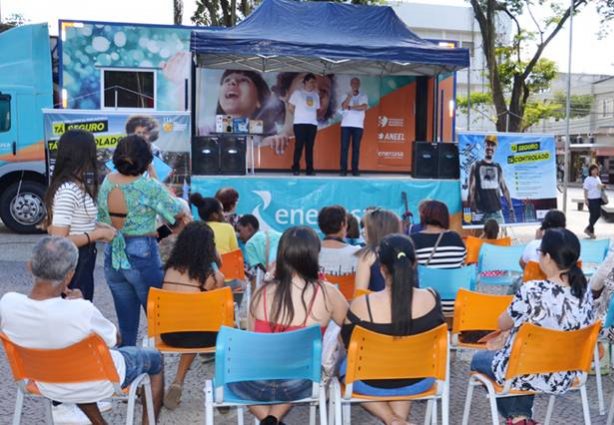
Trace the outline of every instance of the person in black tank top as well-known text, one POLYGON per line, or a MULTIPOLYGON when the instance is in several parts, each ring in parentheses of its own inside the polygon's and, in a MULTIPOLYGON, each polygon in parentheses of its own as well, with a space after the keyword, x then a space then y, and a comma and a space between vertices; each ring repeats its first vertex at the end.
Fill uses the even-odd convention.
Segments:
MULTIPOLYGON (((385 282, 385 287, 382 291, 357 298, 352 303, 341 331, 341 335, 345 346, 349 346, 353 329, 357 326, 379 333, 395 336, 406 336, 418 334, 434 328, 444 323, 441 301, 437 292, 431 289, 418 289, 416 266, 416 255, 411 238, 401 234, 394 234, 384 237, 379 245, 378 259, 385 282)), ((427 390, 435 384, 434 379, 399 379, 358 381, 354 383, 354 392, 374 396, 399 396, 416 394, 427 390)), ((405 424, 411 407, 410 402, 397 402, 371 402, 362 404, 364 408, 387 424, 405 424)), ((342 380, 346 366, 344 361, 341 367, 342 380)))

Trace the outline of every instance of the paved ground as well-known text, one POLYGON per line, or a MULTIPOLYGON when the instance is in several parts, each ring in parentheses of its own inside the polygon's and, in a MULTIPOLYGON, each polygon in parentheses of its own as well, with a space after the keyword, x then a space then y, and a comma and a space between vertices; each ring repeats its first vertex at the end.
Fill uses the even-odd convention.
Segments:
MULTIPOLYGON (((0 225, 0 296, 8 291, 28 292, 30 281, 25 265, 32 245, 38 238, 37 234, 25 236, 12 234, 0 225)), ((212 366, 197 361, 188 375, 184 391, 183 402, 177 410, 172 412, 163 409, 160 420, 161 424, 182 424, 202 423, 204 419, 203 395, 202 390, 204 380, 212 376, 212 366)), ((450 415, 452 424, 459 424, 465 399, 468 367, 470 353, 462 353, 452 357, 451 372, 451 398, 450 415)), ((0 406, 0 425, 9 423, 13 411, 15 390, 8 365, 1 354, 0 356, 0 406)), ((567 424, 582 423, 582 411, 578 393, 574 393, 558 398, 552 424, 567 424)), ((95 274, 96 286, 95 303, 107 317, 116 322, 115 313, 110 294, 104 280, 102 269, 98 267, 95 274)), ((486 424, 490 422, 488 405, 481 392, 477 392, 472 410, 472 423, 486 424)), ((26 400, 22 423, 29 424, 43 423, 43 409, 41 401, 26 400)), ((569 228, 580 235, 588 219, 588 213, 575 211, 576 206, 570 203, 568 210, 568 218, 569 228)), ((605 416, 598 416, 595 386, 595 380, 591 376, 588 383, 592 419, 594 424, 605 424, 605 416)), ((111 424, 123 424, 126 405, 119 402, 114 402, 113 411, 104 415, 111 424)), ((306 407, 298 407, 293 410, 287 418, 286 423, 295 425, 308 423, 308 411, 306 407)), ((354 407, 353 412, 353 423, 360 425, 379 424, 359 407, 354 407)), ((511 228, 509 234, 520 241, 525 242, 531 239, 536 227, 511 228)), ((598 237, 614 238, 614 225, 600 221, 597 225, 598 237)), ((538 396, 535 409, 536 419, 544 419, 547 398, 538 396)), ((425 408, 424 403, 417 403, 412 411, 411 421, 422 423, 425 408)), ((225 415, 216 414, 216 424, 236 424, 236 415, 232 411, 225 415)), ((174 374, 177 358, 168 355, 165 360, 167 376, 167 383, 174 374)), ((607 406, 614 394, 614 381, 609 377, 605 377, 604 381, 607 406)), ((571 189, 569 199, 574 198, 581 194, 578 189, 571 189)), ((141 333, 145 327, 145 317, 141 319, 141 333)), ((612 193, 609 199, 614 199, 612 193)))

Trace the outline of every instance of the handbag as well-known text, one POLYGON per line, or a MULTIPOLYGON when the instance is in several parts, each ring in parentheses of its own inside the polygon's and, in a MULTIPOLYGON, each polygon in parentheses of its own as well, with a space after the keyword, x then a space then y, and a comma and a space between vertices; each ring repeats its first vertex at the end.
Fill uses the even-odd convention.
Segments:
POLYGON ((335 322, 331 321, 328 326, 323 336, 322 345, 322 359, 321 363, 322 367, 322 377, 325 384, 327 386, 331 379, 338 374, 338 368, 342 358, 346 355, 344 346, 340 339, 340 335, 341 327, 336 324, 335 322))
POLYGON ((607 195, 604 189, 602 189, 601 192, 601 204, 603 205, 607 205, 609 202, 609 200, 607 195))

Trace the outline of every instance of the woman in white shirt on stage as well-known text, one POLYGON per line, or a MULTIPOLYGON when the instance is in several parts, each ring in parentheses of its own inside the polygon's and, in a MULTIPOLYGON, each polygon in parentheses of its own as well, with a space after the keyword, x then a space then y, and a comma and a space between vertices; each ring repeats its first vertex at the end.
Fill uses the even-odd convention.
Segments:
POLYGON ((314 74, 309 73, 304 76, 303 81, 304 88, 293 92, 288 102, 288 110, 294 115, 293 128, 295 136, 295 146, 293 160, 292 171, 294 175, 299 175, 300 171, 300 161, 302 156, 303 146, 305 150, 306 175, 315 175, 313 164, 313 151, 317 129, 317 114, 321 107, 319 95, 316 89, 317 82, 314 74))
POLYGON ((585 204, 588 206, 589 212, 589 223, 583 232, 593 239, 596 237, 594 231, 594 226, 601 214, 602 196, 602 190, 606 187, 602 183, 599 176, 599 165, 594 164, 589 167, 589 176, 585 179, 583 184, 585 204))

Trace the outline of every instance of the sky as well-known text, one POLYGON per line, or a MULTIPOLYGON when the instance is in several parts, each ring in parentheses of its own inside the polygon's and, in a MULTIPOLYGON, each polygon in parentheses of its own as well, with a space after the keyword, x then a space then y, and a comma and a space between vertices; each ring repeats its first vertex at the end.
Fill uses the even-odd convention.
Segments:
MULTIPOLYGON (((172 0, 106 0, 102 1, 82 0, 0 0, 0 11, 2 18, 14 13, 20 13, 31 22, 49 22, 51 34, 57 34, 57 19, 90 20, 120 22, 172 24, 172 0)), ((572 60, 572 72, 614 74, 614 32, 604 40, 599 40, 596 34, 599 24, 599 17, 591 5, 574 19, 574 36, 572 60)), ((544 56, 556 61, 561 72, 566 72, 568 65, 568 26, 566 26, 549 46, 544 56)), ((191 0, 184 0, 184 24, 190 25, 190 19, 195 7, 195 2, 191 0)), ((421 3, 459 5, 467 5, 466 0, 413 0, 421 3)))

